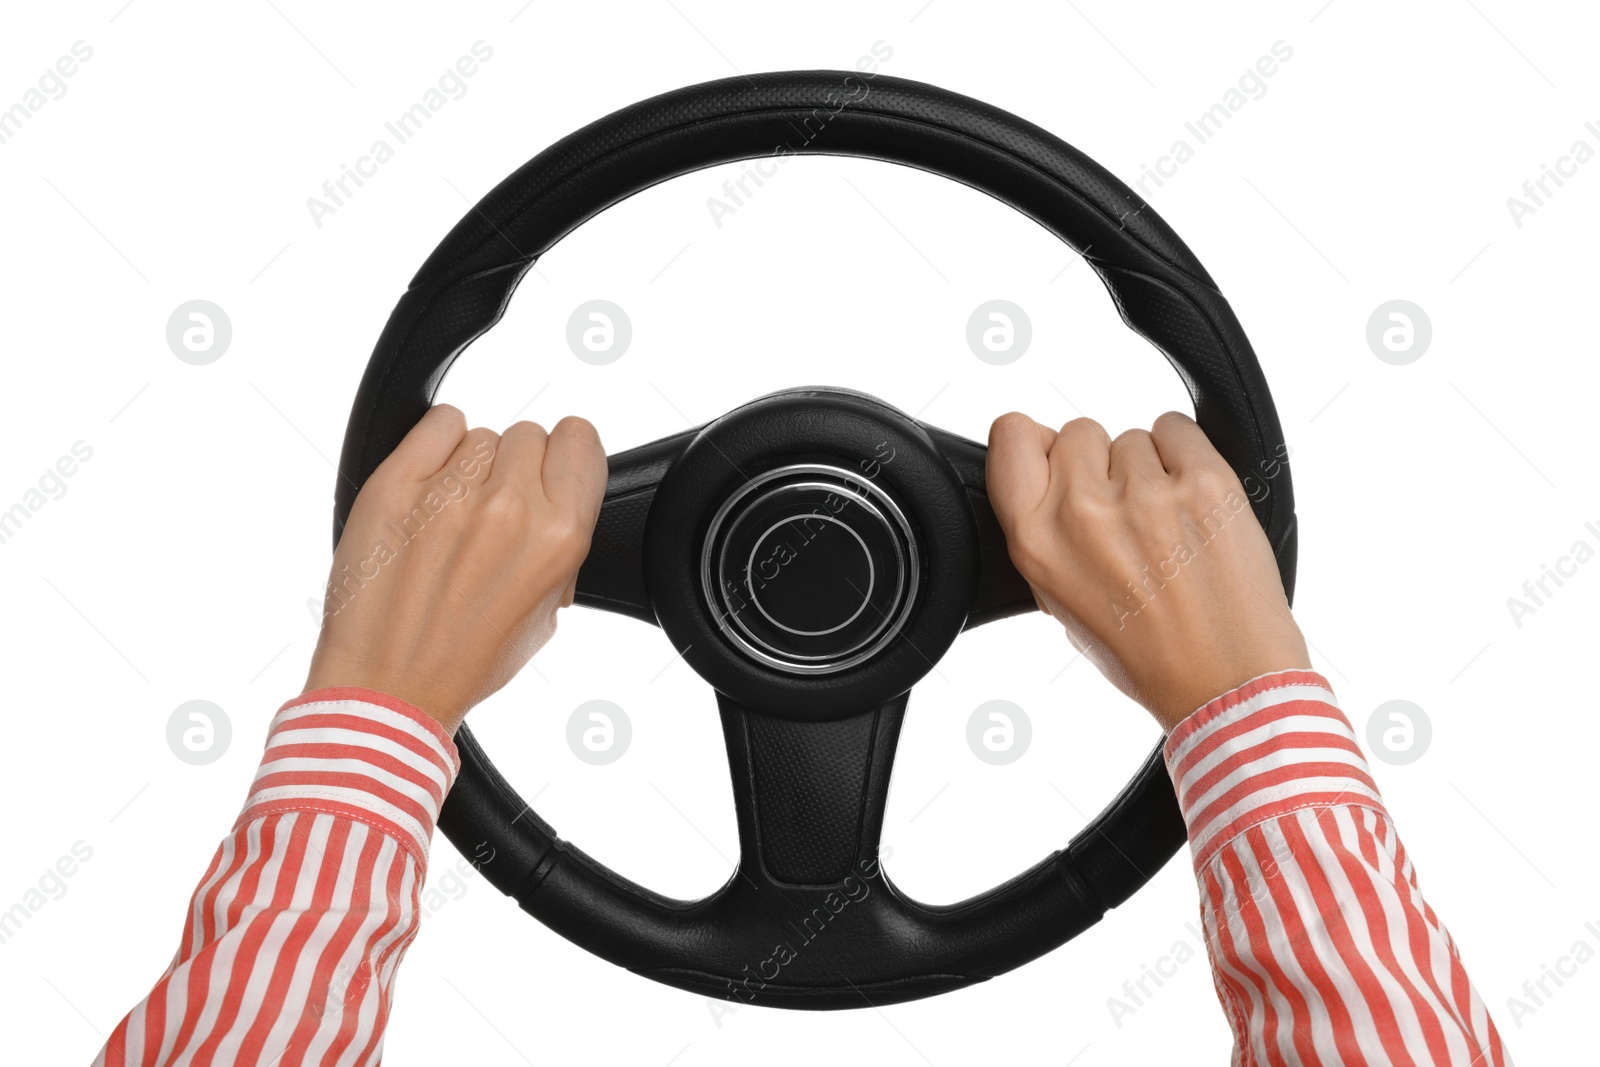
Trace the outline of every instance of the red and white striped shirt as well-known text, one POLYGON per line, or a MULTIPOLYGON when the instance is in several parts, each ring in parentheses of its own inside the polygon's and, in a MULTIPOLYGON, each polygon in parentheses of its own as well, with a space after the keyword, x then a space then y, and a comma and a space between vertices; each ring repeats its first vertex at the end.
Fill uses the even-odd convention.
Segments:
POLYGON ((1326 678, 1307 670, 1265 674, 1210 702, 1178 725, 1166 743, 1165 758, 1185 816, 1201 898, 1202 920, 1217 993, 1235 1034, 1234 1065, 1275 1065, 1503 1065, 1512 1062, 1445 929, 1423 899, 1413 866, 1395 831, 1348 722, 1336 705, 1326 678))
MULTIPOLYGON (((1207 944, 1219 997, 1235 1036, 1234 1065, 1246 1067, 1510 1064, 1510 1060, 1449 936, 1427 905, 1353 736, 1324 678, 1312 671, 1288 671, 1260 677, 1212 701, 1176 727, 1165 755, 1188 824, 1207 944)), ((178 953, 153 990, 115 1029, 95 1065, 363 1065, 379 1063, 397 964, 417 931, 419 898, 433 825, 460 765, 453 743, 433 719, 402 701, 366 689, 323 689, 292 700, 276 716, 246 807, 196 889, 178 953)))
POLYGON ((263 758, 243 811, 195 890, 177 955, 152 991, 115 1028, 94 1064, 98 1065, 361 1065, 379 1063, 396 967, 418 929, 419 899, 433 826, 460 765, 454 744, 436 720, 403 702, 371 690, 335 688, 312 691, 286 704, 272 722, 263 758))

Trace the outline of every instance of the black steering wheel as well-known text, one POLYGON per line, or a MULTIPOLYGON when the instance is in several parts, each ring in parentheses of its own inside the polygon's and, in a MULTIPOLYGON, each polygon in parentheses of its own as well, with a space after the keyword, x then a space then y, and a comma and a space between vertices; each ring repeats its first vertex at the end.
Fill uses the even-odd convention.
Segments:
MULTIPOLYGON (((559 837, 504 780, 465 726, 456 735, 463 767, 440 817, 440 830, 467 855, 492 856, 482 874, 528 912, 577 945, 646 977, 704 995, 806 1010, 862 1007, 927 997, 999 975, 1066 943, 1143 886, 1185 842, 1185 827, 1157 747, 1118 796, 1062 849, 999 887, 955 905, 933 906, 910 900, 887 880, 877 858, 887 787, 909 691, 967 627, 1036 609, 1028 587, 1013 568, 985 492, 985 448, 856 392, 808 387, 762 397, 706 425, 609 457, 609 483, 576 601, 660 625, 675 649, 717 692, 737 808, 739 868, 721 889, 701 901, 672 900, 620 876, 559 837)), ((1195 256, 1147 204, 1095 162, 1043 129, 989 105, 921 83, 855 72, 764 73, 687 87, 622 109, 555 143, 503 181, 457 224, 417 273, 380 336, 351 411, 336 491, 335 542, 361 485, 427 410, 453 359, 500 318, 517 283, 540 255, 590 216, 658 182, 716 164, 771 155, 828 154, 882 159, 946 176, 1012 205, 1082 253, 1107 286, 1124 321, 1163 352, 1188 386, 1199 423, 1242 480, 1292 594, 1297 536, 1282 432, 1256 357, 1231 309, 1195 256)))

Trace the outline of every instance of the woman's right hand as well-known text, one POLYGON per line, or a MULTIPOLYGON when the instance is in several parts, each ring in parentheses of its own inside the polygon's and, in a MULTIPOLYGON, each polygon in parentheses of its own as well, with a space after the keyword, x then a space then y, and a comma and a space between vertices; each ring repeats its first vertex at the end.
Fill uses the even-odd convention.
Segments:
POLYGON ((1097 422, 1081 417, 1054 431, 1017 412, 1000 417, 991 427, 987 465, 988 492, 1015 565, 1030 585, 1041 608, 1063 624, 1072 643, 1120 689, 1148 709, 1168 732, 1207 701, 1262 673, 1310 666, 1305 641, 1290 612, 1271 548, 1239 480, 1193 419, 1170 411, 1157 419, 1151 431, 1130 430, 1113 440, 1097 422))

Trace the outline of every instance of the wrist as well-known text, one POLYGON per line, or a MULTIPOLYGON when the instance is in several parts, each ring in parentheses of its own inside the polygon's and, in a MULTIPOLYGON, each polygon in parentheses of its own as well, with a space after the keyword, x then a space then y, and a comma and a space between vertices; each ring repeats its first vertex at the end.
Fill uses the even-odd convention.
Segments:
POLYGON ((1252 656, 1205 664, 1202 668, 1185 671, 1172 684, 1150 693, 1147 700, 1141 701, 1165 732, 1170 734, 1186 719, 1215 700, 1262 676, 1278 672, 1311 669, 1311 663, 1302 641, 1290 646, 1261 652, 1252 656))
POLYGON ((315 657, 301 695, 319 690, 338 689, 362 689, 385 695, 404 703, 428 716, 452 738, 469 709, 433 691, 432 687, 408 677, 402 672, 315 657))

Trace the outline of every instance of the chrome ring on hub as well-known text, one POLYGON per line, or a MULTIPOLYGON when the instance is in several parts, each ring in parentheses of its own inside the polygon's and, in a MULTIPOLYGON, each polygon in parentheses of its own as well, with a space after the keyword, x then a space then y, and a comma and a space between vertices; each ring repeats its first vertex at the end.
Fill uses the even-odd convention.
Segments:
POLYGON ((921 581, 921 563, 912 529, 903 512, 880 485, 843 467, 811 462, 780 467, 751 479, 725 501, 712 518, 702 549, 701 576, 704 596, 723 633, 750 658, 788 673, 814 675, 841 672, 868 660, 894 641, 913 608, 921 581), (826 616, 783 620, 783 581, 788 580, 788 611, 824 612, 826 616), (850 537, 842 541, 837 533, 819 549, 811 546, 838 526, 850 537))

